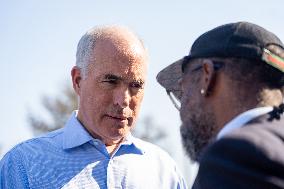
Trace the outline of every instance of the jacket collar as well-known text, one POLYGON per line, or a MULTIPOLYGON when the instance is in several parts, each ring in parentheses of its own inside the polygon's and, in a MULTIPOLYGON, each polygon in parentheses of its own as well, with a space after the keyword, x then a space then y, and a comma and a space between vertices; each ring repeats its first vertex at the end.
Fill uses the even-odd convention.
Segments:
POLYGON ((217 140, 221 138, 228 133, 235 129, 242 127, 254 119, 258 117, 266 114, 272 111, 273 109, 273 107, 258 107, 260 108, 255 108, 242 113, 226 124, 220 131, 217 136, 217 140))

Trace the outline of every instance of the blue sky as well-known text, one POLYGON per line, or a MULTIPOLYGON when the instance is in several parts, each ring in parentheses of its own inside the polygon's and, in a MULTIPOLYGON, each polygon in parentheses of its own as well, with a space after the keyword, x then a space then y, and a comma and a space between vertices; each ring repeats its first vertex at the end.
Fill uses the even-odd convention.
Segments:
POLYGON ((0 101, 1 106, 0 143, 4 152, 17 143, 32 136, 26 121, 26 116, 28 111, 38 112, 41 117, 45 115, 40 106, 40 102, 42 94, 53 95, 60 95, 60 86, 70 81, 70 70, 75 62, 76 45, 81 36, 90 28, 96 25, 113 24, 120 24, 125 25, 134 30, 144 41, 149 50, 151 63, 149 69, 149 74, 145 97, 140 116, 153 115, 156 123, 162 126, 171 133, 171 137, 168 148, 174 153, 174 158, 179 161, 182 155, 178 130, 180 124, 178 112, 174 109, 164 91, 155 81, 155 77, 159 70, 174 61, 187 54, 193 41, 202 33, 219 25, 231 22, 242 21, 249 21, 260 25, 272 31, 284 41, 283 10, 284 1, 280 0, 262 1, 251 0, 227 1, 229 0, 201 1, 184 0, 178 1, 146 0, 142 1, 126 0, 121 1, 109 0, 102 1, 96 0, 50 0, 46 1, 32 0, 12 0, 6 1, 0 0, 0 63, 1 67, 0 82, 1 86, 0 101))

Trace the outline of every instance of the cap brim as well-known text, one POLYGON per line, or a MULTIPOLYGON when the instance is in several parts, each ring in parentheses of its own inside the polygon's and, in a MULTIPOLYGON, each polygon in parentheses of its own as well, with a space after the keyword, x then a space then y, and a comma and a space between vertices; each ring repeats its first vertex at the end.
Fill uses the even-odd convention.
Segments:
POLYGON ((162 70, 158 73, 156 78, 159 84, 163 86, 168 92, 172 92, 179 100, 181 96, 181 89, 179 84, 178 83, 179 79, 181 79, 182 75, 182 63, 184 59, 183 58, 171 64, 162 70))

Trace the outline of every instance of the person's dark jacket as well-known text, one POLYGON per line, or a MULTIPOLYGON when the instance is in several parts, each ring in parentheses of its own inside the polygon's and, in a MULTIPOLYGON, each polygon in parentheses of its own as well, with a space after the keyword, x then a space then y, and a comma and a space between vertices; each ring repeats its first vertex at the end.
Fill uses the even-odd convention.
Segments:
POLYGON ((241 128, 234 130, 234 131, 213 143, 204 153, 200 160, 200 167, 193 188, 196 189, 273 189, 284 188, 284 117, 280 120, 275 120, 271 122, 267 120, 267 116, 262 116, 241 128))

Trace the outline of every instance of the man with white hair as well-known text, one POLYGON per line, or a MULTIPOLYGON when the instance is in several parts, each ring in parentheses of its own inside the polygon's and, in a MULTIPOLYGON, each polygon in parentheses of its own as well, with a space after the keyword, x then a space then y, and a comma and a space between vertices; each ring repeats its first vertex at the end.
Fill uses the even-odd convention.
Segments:
POLYGON ((132 189, 138 188, 153 189, 161 188, 168 189, 186 188, 185 183, 178 171, 174 162, 167 153, 155 146, 132 136, 131 131, 135 124, 144 94, 148 57, 147 51, 137 36, 127 29, 120 26, 103 27, 93 28, 82 37, 78 45, 76 65, 71 71, 73 87, 79 98, 79 104, 78 111, 74 111, 64 128, 49 133, 43 136, 26 141, 18 145, 5 155, 0 164, 0 188, 90 188, 111 189, 115 188, 132 189))

